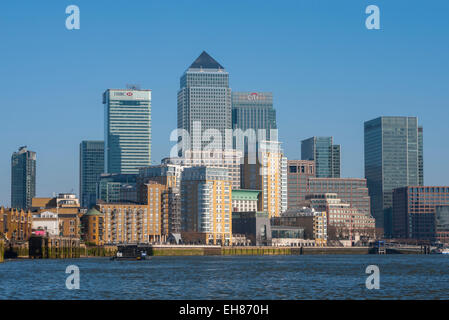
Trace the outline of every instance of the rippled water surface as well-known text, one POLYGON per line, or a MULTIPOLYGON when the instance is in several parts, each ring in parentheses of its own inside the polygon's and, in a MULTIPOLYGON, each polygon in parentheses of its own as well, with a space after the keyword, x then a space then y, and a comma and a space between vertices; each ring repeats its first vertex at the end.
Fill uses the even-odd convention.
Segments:
POLYGON ((151 257, 149 261, 111 261, 106 258, 73 259, 61 260, 17 260, 0 263, 0 299, 399 299, 449 299, 449 256, 438 255, 304 255, 302 256, 238 256, 186 257, 151 257), (365 282, 368 275, 365 272, 366 266, 375 264, 380 267, 380 290, 366 290, 365 282), (80 290, 66 290, 66 267, 73 264, 80 268, 80 290))

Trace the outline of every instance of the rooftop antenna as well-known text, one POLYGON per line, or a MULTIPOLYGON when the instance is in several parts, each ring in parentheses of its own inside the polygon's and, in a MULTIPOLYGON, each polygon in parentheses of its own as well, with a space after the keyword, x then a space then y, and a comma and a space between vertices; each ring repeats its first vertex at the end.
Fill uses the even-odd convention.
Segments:
POLYGON ((138 84, 126 84, 126 88, 130 90, 141 90, 140 87, 140 85, 138 84))

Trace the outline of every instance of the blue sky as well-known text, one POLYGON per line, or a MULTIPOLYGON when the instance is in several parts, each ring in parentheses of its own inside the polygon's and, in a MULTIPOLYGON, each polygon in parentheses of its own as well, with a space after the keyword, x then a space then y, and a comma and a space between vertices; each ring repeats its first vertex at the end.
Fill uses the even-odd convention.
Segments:
POLYGON ((418 116, 424 130, 425 184, 449 185, 449 141, 447 132, 449 116, 449 1, 443 0, 427 1, 381 0, 233 1, 88 1, 74 0, 70 1, 3 1, 0 5, 0 99, 1 120, 0 165, 0 205, 10 205, 10 156, 19 146, 26 145, 38 154, 37 175, 37 196, 48 196, 55 192, 78 192, 78 152, 80 140, 104 138, 102 94, 106 88, 122 88, 128 83, 138 83, 143 88, 152 90, 153 141, 152 154, 156 163, 170 152, 169 134, 176 126, 176 99, 180 76, 204 49, 230 72, 230 87, 236 91, 273 91, 280 137, 288 159, 300 159, 300 140, 315 135, 333 135, 335 143, 342 144, 342 175, 346 177, 363 177, 363 122, 382 115, 418 116), (365 25, 365 8, 372 4, 379 6, 381 14, 381 30, 366 30, 365 25), (65 8, 72 4, 78 5, 81 13, 81 29, 69 31, 65 27, 65 8))

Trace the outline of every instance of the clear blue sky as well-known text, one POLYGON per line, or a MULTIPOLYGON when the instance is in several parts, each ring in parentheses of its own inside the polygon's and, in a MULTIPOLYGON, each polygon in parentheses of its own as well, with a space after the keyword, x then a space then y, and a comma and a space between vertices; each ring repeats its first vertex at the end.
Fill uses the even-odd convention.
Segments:
POLYGON ((335 142, 342 145, 342 175, 348 177, 363 177, 363 122, 381 115, 417 116, 424 127, 425 184, 449 185, 449 17, 449 1, 372 0, 238 1, 189 0, 183 1, 1 1, 0 6, 0 96, 1 120, 0 161, 0 205, 10 205, 10 156, 19 146, 24 145, 37 152, 37 196, 49 196, 53 192, 78 192, 78 153, 80 140, 103 139, 103 109, 101 98, 104 89, 124 87, 126 83, 138 83, 143 88, 153 90, 152 112, 153 120, 153 160, 157 162, 170 151, 169 133, 176 127, 177 93, 180 75, 204 49, 229 71, 231 88, 236 91, 273 91, 280 136, 289 159, 300 159, 300 140, 315 135, 333 135, 335 142), (65 7, 71 4, 79 5, 81 13, 81 29, 69 31, 65 27, 65 7), (379 6, 381 11, 381 30, 366 30, 365 25, 365 7, 371 4, 379 6))

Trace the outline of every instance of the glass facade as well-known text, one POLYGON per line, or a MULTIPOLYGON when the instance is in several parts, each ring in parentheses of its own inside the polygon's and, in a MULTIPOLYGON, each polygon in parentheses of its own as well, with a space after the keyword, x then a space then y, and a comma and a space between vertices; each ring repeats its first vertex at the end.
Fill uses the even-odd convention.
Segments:
POLYGON ((301 160, 314 160, 316 169, 316 177, 323 178, 340 178, 340 145, 333 145, 333 137, 312 137, 301 142, 301 160))
POLYGON ((99 177, 104 171, 104 141, 82 141, 80 144, 80 193, 81 206, 85 208, 89 208, 96 204, 96 187, 99 177))
POLYGON ((422 165, 423 161, 422 156, 422 130, 419 139, 418 128, 418 119, 415 117, 380 117, 364 123, 364 136, 365 174, 371 198, 371 204, 372 212, 376 220, 376 227, 383 228, 386 235, 391 235, 392 231, 392 217, 393 189, 411 185, 418 185, 424 180, 420 176, 420 171, 423 175, 422 165))
MULTIPOLYGON (((190 142, 184 141, 184 151, 188 149, 202 149, 206 146, 213 148, 222 150, 226 149, 225 142, 225 129, 232 129, 231 118, 231 90, 229 87, 229 75, 222 66, 205 52, 203 52, 182 76, 180 80, 180 89, 178 92, 178 119, 177 128, 186 130, 190 135, 190 142), (202 136, 206 130, 210 131, 215 130, 221 134, 222 139, 218 141, 203 141, 202 136)), ((228 145, 230 150, 233 145, 228 145)))
POLYGON ((31 207, 32 198, 35 197, 36 191, 36 153, 32 151, 28 151, 26 147, 21 147, 18 152, 14 152, 11 159, 11 207, 17 209, 27 209, 31 207))
POLYGON ((133 202, 137 202, 137 192, 136 188, 137 182, 137 174, 101 174, 98 181, 96 195, 97 199, 103 201, 101 202, 110 203, 133 202))
POLYGON ((137 174, 140 167, 150 166, 151 162, 151 90, 146 90, 108 89, 103 95, 103 103, 105 107, 105 172, 112 173, 137 174))
MULTIPOLYGON (((443 236, 448 232, 441 226, 449 221, 440 210, 444 206, 449 207, 449 186, 410 186, 408 187, 398 188, 393 191, 393 237, 398 238, 433 240, 438 238, 448 238, 443 236)), ((449 241, 445 239, 443 242, 449 241)))
POLYGON ((233 129, 240 129, 245 132, 248 129, 254 129, 257 134, 259 129, 265 129, 266 133, 263 139, 270 140, 270 129, 277 129, 276 120, 276 112, 273 106, 273 100, 272 93, 266 92, 262 92, 258 93, 254 92, 232 92, 232 125, 233 129))

